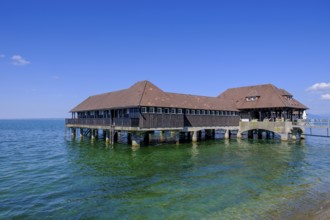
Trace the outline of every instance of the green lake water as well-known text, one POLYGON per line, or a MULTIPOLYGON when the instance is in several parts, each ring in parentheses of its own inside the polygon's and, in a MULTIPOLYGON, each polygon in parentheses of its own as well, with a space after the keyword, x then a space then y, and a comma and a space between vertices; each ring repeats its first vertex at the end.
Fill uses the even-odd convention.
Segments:
POLYGON ((330 139, 324 138, 308 137, 300 143, 254 140, 232 140, 206 141, 195 144, 165 144, 134 149, 127 145, 118 144, 113 147, 106 145, 104 141, 73 140, 65 134, 64 120, 0 120, 0 219, 81 219, 234 219, 285 219, 307 210, 313 211, 330 200, 330 139))

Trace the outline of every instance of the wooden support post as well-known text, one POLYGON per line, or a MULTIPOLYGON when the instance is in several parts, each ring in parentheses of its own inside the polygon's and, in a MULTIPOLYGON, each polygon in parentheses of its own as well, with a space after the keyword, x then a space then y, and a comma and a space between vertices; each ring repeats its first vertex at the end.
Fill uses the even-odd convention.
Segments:
POLYGON ((71 132, 72 138, 75 138, 76 136, 76 128, 71 128, 71 132))
POLYGON ((80 128, 80 139, 84 138, 83 137, 83 128, 80 128))
POLYGON ((113 146, 114 142, 115 130, 115 126, 113 125, 111 125, 110 130, 110 144, 112 144, 113 146))
POLYGON ((91 139, 94 140, 95 138, 95 130, 93 129, 91 129, 91 139))

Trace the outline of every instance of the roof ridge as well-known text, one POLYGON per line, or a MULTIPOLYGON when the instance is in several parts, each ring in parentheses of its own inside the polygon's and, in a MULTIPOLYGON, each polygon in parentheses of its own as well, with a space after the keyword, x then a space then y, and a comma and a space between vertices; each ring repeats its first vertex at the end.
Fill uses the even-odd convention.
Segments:
POLYGON ((199 95, 187 94, 182 93, 168 92, 164 92, 168 94, 181 95, 191 96, 198 97, 213 98, 218 98, 216 97, 203 95, 199 95))
POLYGON ((141 97, 138 103, 139 106, 141 106, 141 103, 143 99, 143 97, 145 93, 146 88, 148 81, 146 80, 143 82, 145 83, 141 97))

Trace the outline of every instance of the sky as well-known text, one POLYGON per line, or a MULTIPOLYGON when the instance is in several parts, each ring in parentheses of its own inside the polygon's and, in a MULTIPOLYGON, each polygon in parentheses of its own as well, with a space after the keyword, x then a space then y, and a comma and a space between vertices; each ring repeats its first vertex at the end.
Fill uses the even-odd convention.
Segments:
POLYGON ((70 117, 69 111, 83 100, 92 95, 128 88, 137 81, 148 80, 165 91, 197 95, 216 96, 228 88, 271 83, 292 93, 295 98, 310 108, 307 113, 330 117, 330 1, 312 0, 169 0, 22 0, 0 0, 0 118, 61 118, 70 117))

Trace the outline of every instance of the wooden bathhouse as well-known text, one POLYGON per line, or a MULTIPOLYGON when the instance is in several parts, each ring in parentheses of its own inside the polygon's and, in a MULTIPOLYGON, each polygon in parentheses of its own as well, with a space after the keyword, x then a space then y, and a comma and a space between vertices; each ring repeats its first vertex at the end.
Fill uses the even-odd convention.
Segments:
POLYGON ((265 84, 263 85, 249 86, 245 87, 233 88, 227 90, 218 96, 220 99, 230 101, 235 104, 236 108, 240 113, 241 119, 246 120, 256 120, 260 121, 267 120, 273 121, 283 119, 281 120, 290 121, 288 120, 294 121, 302 118, 303 112, 308 108, 295 99, 294 99, 292 94, 283 89, 280 89, 275 86, 271 84, 265 84))
POLYGON ((131 142, 133 146, 141 144, 139 142, 148 142, 153 138, 151 134, 157 134, 161 142, 164 138, 164 134, 169 134, 178 143, 182 138, 195 141, 201 138, 203 132, 204 136, 215 137, 217 132, 221 134, 226 138, 233 137, 239 137, 247 128, 241 129, 240 125, 242 121, 248 122, 255 119, 262 121, 266 118, 275 119, 280 117, 287 121, 300 118, 306 107, 294 99, 291 94, 272 85, 263 85, 230 89, 221 94, 217 97, 211 97, 173 93, 164 91, 148 81, 142 81, 136 83, 127 89, 91 96, 75 107, 70 111, 72 114, 72 119, 66 119, 66 127, 70 128, 72 132, 72 136, 76 137, 78 130, 81 137, 88 135, 93 139, 97 138, 100 130, 103 130, 103 136, 107 141, 112 143, 118 140, 118 135, 124 133, 127 138, 127 142, 131 142))

